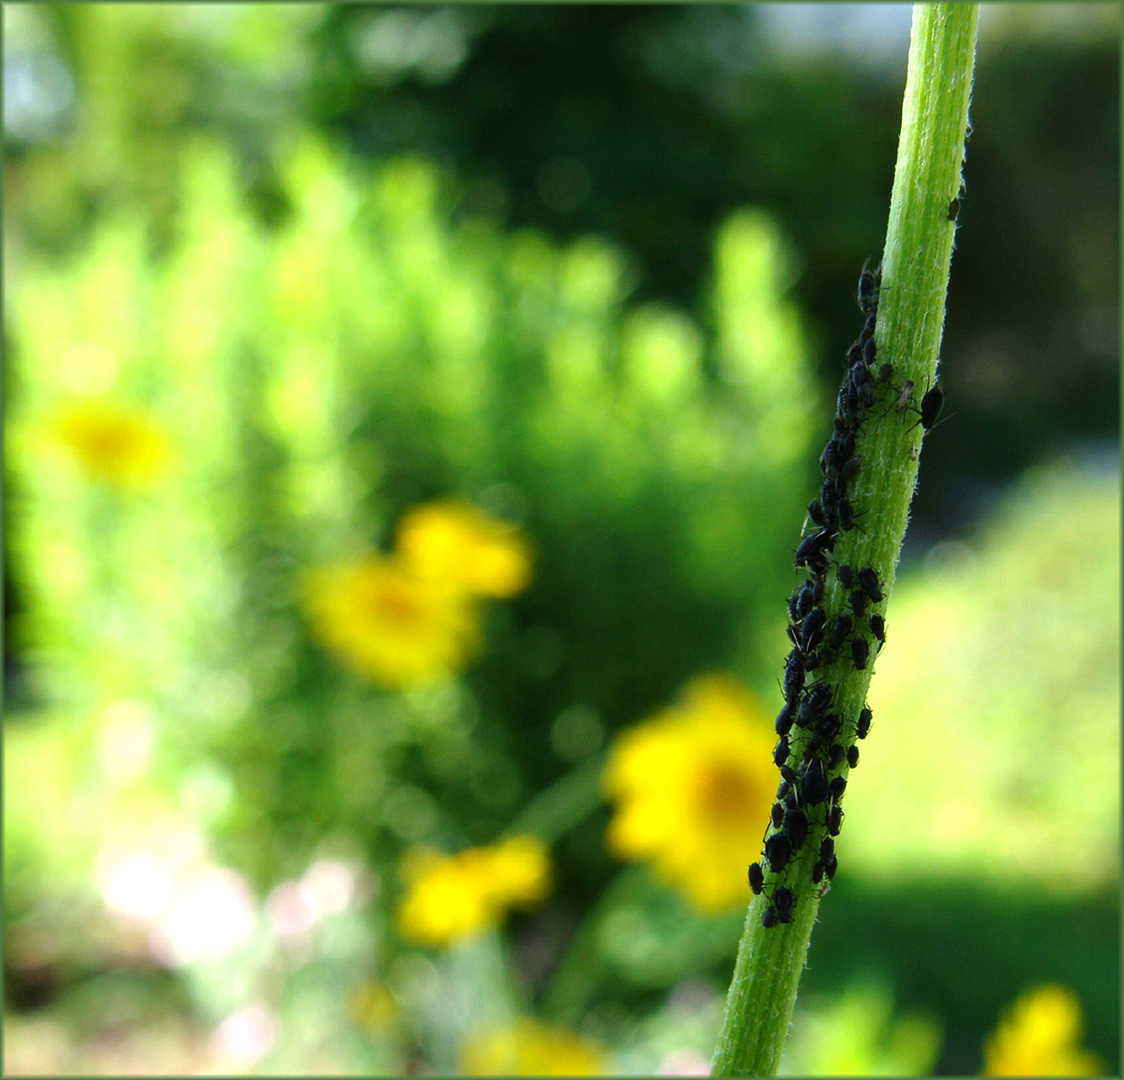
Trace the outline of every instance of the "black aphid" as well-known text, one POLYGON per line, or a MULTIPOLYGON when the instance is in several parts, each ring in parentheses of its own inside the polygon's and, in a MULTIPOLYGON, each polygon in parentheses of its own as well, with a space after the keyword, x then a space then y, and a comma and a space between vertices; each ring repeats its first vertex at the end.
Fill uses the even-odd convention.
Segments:
POLYGON ((960 206, 960 200, 958 197, 952 199, 949 204, 948 211, 948 221, 952 222, 956 221, 960 206))
POLYGON ((768 928, 774 927, 777 923, 777 912, 775 907, 771 905, 763 912, 761 920, 763 927, 768 928))
POLYGON ((889 363, 884 363, 879 367, 878 380, 879 384, 885 384, 889 382, 893 372, 893 366, 889 363))
POLYGON ((790 596, 788 606, 791 619, 795 623, 801 622, 804 617, 819 603, 823 593, 823 581, 818 579, 808 579, 790 596))
POLYGON ((788 701, 777 716, 775 727, 776 733, 780 736, 785 736, 791 731, 796 713, 796 708, 793 701, 788 701))
POLYGON ((826 864, 835 856, 835 849, 834 840, 829 836, 822 841, 820 849, 820 860, 826 864))
POLYGON ((852 610, 857 617, 862 617, 865 612, 867 600, 867 594, 860 589, 852 591, 849 596, 849 603, 852 610))
POLYGON ((830 655, 825 657, 823 650, 816 650, 806 654, 804 664, 806 672, 810 672, 830 661, 830 655))
POLYGON ((801 542, 796 551, 794 560, 797 567, 807 566, 811 567, 818 562, 823 561, 826 554, 834 545, 834 535, 829 531, 824 529, 810 535, 801 542))
POLYGON ((880 277, 880 267, 870 271, 865 265, 860 276, 857 299, 860 308, 867 317, 876 315, 879 299, 880 277))
POLYGON ((927 431, 934 427, 942 409, 944 400, 944 393, 938 381, 921 399, 920 408, 920 418, 923 428, 927 431))
POLYGON ((844 614, 836 617, 833 621, 828 635, 830 644, 833 648, 837 649, 841 648, 851 631, 852 625, 852 621, 851 616, 844 614))
POLYGON ((787 923, 791 922, 795 902, 794 895, 791 889, 785 886, 780 886, 774 891, 773 902, 776 912, 777 921, 781 923, 787 923))
POLYGON ((847 564, 843 564, 838 567, 837 574, 840 584, 847 589, 851 588, 853 581, 853 572, 851 566, 847 564))
POLYGON ((847 781, 845 777, 837 776, 831 780, 829 787, 829 791, 833 801, 838 802, 842 797, 846 789, 847 781))
POLYGON ((866 737, 869 732, 872 721, 872 712, 868 707, 864 707, 861 711, 858 718, 856 728, 856 734, 857 738, 862 739, 866 737))
POLYGON ((810 760, 813 755, 824 747, 829 745, 838 733, 842 725, 838 714, 828 714, 817 721, 805 748, 804 755, 804 760, 810 760))
POLYGON ((795 810, 785 814, 783 821, 783 831, 790 841, 794 850, 798 850, 802 845, 807 837, 809 827, 807 817, 801 811, 795 810))
POLYGON ((843 464, 840 469, 840 476, 845 482, 850 480, 857 471, 861 463, 861 457, 854 455, 843 464))
POLYGON ((836 731, 825 727, 817 727, 813 732, 806 745, 803 756, 805 760, 809 760, 820 750, 831 743, 836 731))
POLYGON ((782 803, 778 802, 773 805, 771 812, 771 822, 774 827, 779 828, 783 822, 785 813, 785 809, 782 803))
POLYGON ((823 762, 816 757, 808 766, 801 782, 801 795, 804 801, 812 806, 825 801, 829 792, 829 788, 823 762))
POLYGON ((840 834, 843 817, 843 809, 838 805, 833 805, 830 809, 827 816, 827 829, 830 835, 835 836, 840 834))
POLYGON ((885 624, 884 617, 875 613, 870 617, 869 624, 873 635, 879 642, 881 646, 885 641, 885 624))
POLYGON ((805 676, 803 664, 799 657, 794 653, 789 656, 785 666, 783 690, 786 700, 791 702, 799 695, 804 686, 805 676))
POLYGON ((801 644, 805 651, 810 651, 821 638, 826 621, 826 614, 822 608, 815 608, 805 617, 800 630, 801 644))
POLYGON ((780 765, 784 764, 788 757, 790 748, 789 741, 787 737, 782 736, 779 740, 775 747, 773 756, 775 764, 779 767, 780 765))
POLYGON ((876 571, 871 566, 858 570, 857 579, 859 585, 871 600, 877 603, 883 599, 883 594, 876 571))
POLYGON ((755 862, 749 865, 748 870, 748 882, 753 893, 757 895, 761 893, 764 882, 764 877, 762 869, 759 863, 755 862))
POLYGON ((833 419, 833 428, 836 433, 840 434, 855 430, 861 420, 861 416, 859 412, 859 401, 856 390, 847 383, 841 389, 837 404, 837 414, 833 419))
POLYGON ((859 750, 857 746, 853 745, 847 749, 846 755, 849 767, 852 769, 856 768, 859 761, 859 750))
POLYGON ((866 667, 869 655, 869 643, 863 638, 856 638, 851 645, 851 651, 854 667, 858 670, 862 670, 866 667))
POLYGON ((792 854, 792 843, 783 833, 775 833, 768 838, 765 844, 764 851, 765 856, 774 872, 781 872, 787 864, 792 854))
POLYGON ((802 729, 814 728, 822 717, 823 713, 823 707, 818 707, 814 705, 809 698, 805 698, 800 707, 797 713, 796 720, 796 726, 802 729))

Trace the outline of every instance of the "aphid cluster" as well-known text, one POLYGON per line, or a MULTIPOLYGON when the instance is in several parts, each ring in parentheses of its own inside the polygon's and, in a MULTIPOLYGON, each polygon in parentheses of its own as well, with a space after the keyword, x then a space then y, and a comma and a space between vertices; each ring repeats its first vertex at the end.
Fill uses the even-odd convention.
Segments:
POLYGON ((874 339, 881 273, 863 268, 857 298, 866 319, 861 335, 847 353, 847 370, 838 398, 833 434, 819 462, 824 478, 819 497, 808 506, 808 517, 817 529, 800 542, 794 563, 809 573, 788 600, 788 634, 793 646, 785 664, 783 680, 785 703, 776 720, 777 745, 773 755, 782 777, 764 842, 763 861, 750 864, 748 878, 753 894, 766 893, 770 902, 761 919, 766 928, 791 921, 797 898, 784 875, 809 842, 816 845, 812 879, 825 892, 837 869, 834 838, 840 833, 843 815, 841 802, 848 781, 842 771, 856 767, 860 756, 853 740, 865 738, 871 726, 871 710, 865 707, 852 720, 833 708, 833 690, 817 673, 841 657, 861 671, 885 641, 884 616, 869 609, 883 601, 882 585, 874 568, 835 564, 830 557, 839 534, 857 527, 858 516, 848 496, 848 483, 862 467, 855 440, 878 399, 878 388, 889 383, 894 371, 889 363, 879 363, 874 339), (845 610, 829 614, 823 604, 828 575, 833 571, 847 598, 845 610), (763 863, 771 873, 767 882, 763 863))

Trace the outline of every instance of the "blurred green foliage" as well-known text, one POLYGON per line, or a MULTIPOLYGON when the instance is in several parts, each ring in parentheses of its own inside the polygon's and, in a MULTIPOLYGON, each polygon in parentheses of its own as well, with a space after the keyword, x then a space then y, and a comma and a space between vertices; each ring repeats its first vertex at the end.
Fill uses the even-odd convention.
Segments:
POLYGON ((786 589, 789 537, 804 494, 790 480, 807 453, 813 405, 798 322, 783 298, 786 257, 774 227, 758 213, 734 217, 717 240, 712 342, 687 316, 653 305, 624 310, 626 269, 613 249, 589 240, 561 251, 530 232, 508 239, 483 222, 448 223, 436 172, 419 161, 401 161, 368 180, 346 177, 325 150, 307 141, 289 155, 290 223, 275 233, 258 226, 239 203, 233 169, 221 149, 200 145, 189 161, 178 245, 170 257, 152 257, 135 222, 109 220, 76 263, 28 273, 11 326, 23 360, 12 442, 16 462, 41 461, 50 412, 79 394, 112 392, 158 415, 176 455, 159 492, 129 500, 61 475, 17 480, 40 497, 26 501, 16 541, 32 611, 24 622, 29 653, 48 664, 77 666, 87 707, 138 694, 177 720, 160 749, 196 757, 205 743, 253 799, 229 809, 231 840, 265 878, 296 865, 326 831, 358 830, 371 854, 434 834, 461 842, 488 842, 522 801, 569 766, 551 747, 550 730, 564 710, 581 706, 603 737, 669 697, 694 670, 755 654, 764 627, 745 619, 786 589), (398 701, 352 686, 304 638, 293 587, 300 569, 363 551, 411 505, 451 491, 522 522, 536 545, 536 583, 524 599, 493 616, 487 657, 465 690, 447 686, 398 701), (284 838, 273 853, 257 847, 265 826, 284 838), (99 616, 111 608, 115 632, 99 629, 99 616))
MULTIPOLYGON (((842 347, 857 331, 853 278, 880 236, 898 115, 894 80, 827 64, 786 67, 770 53, 752 8, 440 8, 82 4, 5 7, 12 78, 64 63, 78 107, 6 138, 7 412, 6 609, 20 661, 4 740, 7 1043, 43 1071, 151 1071, 152 1062, 268 1072, 454 1070, 461 1037, 477 1023, 537 1012, 607 1043, 618 1072, 697 1067, 712 1050, 742 916, 700 918, 637 866, 621 870, 608 859, 596 780, 606 744, 706 669, 737 669, 766 702, 778 702, 784 595, 842 347), (521 525, 534 545, 534 582, 523 596, 487 609, 486 651, 462 677, 392 695, 358 681, 310 638, 298 598, 301 571, 385 547, 404 510, 450 493, 521 525), (401 943, 392 928, 398 854, 422 841, 457 850, 525 827, 551 840, 558 888, 549 905, 462 949, 433 955, 401 943), (59 444, 53 418, 75 402, 111 403, 150 422, 167 442, 168 458, 147 485, 90 481, 59 444), (231 935, 225 949, 192 937, 192 904, 231 935), (181 923, 152 922, 158 894, 181 923)), ((950 304, 948 384, 961 380, 961 416, 927 445, 922 491, 963 455, 947 522, 989 512, 985 526, 903 567, 872 689, 875 726, 848 794, 840 878, 822 907, 788 1071, 972 1072, 1001 1008, 1029 981, 1058 980, 1079 992, 1093 1049, 1118 1068, 1119 477, 1063 461, 1026 477, 997 516, 972 477, 1009 475, 1067 431, 1092 439, 1115 431, 1115 365, 1104 374, 1115 293, 1111 220, 1115 102, 1089 90, 1112 82, 1097 40, 1066 52, 1018 39, 980 64, 969 182, 950 304), (987 260, 1026 233, 1005 188, 987 182, 1025 158, 1027 216, 1043 224, 1034 259, 1018 258, 1020 302, 997 303, 987 260), (1040 76, 1033 125, 1007 97, 1029 70, 1040 76), (1040 165, 1082 160, 1081 199, 1056 198, 1065 181, 1040 165), (1096 152, 1040 150, 1038 127, 1096 152)))
MULTIPOLYGON (((669 698, 695 669, 749 659, 767 687, 773 668, 760 647, 791 574, 788 546, 804 493, 790 478, 807 458, 814 403, 798 319, 782 295, 792 270, 777 229, 759 212, 735 215, 718 236, 709 328, 661 305, 625 306, 628 268, 614 249, 590 239, 561 250, 531 232, 508 237, 484 221, 451 222, 440 174, 416 159, 352 176, 325 146, 306 138, 288 156, 286 225, 268 230, 243 205, 228 154, 206 142, 187 152, 175 248, 154 253, 136 219, 110 216, 72 261, 28 260, 10 328, 22 361, 8 444, 22 497, 12 542, 28 612, 16 623, 41 702, 58 717, 55 736, 85 760, 50 789, 24 790, 18 765, 11 771, 8 903, 15 918, 33 909, 44 857, 65 864, 79 882, 90 873, 107 817, 151 818, 174 810, 205 825, 223 855, 265 888, 305 867, 328 841, 385 868, 405 845, 426 841, 456 847, 493 840, 523 804, 622 726, 669 698), (535 584, 510 610, 493 609, 485 660, 465 679, 392 697, 358 684, 307 639, 294 586, 302 569, 367 550, 410 505, 451 492, 522 523, 535 545, 535 584), (171 444, 168 471, 150 491, 91 483, 52 441, 51 416, 74 401, 109 398, 146 412, 171 444), (58 839, 43 850, 37 806, 53 793, 58 839), (100 805, 74 802, 88 784, 100 805), (576 718, 587 729, 580 740, 566 734, 576 718)), ((588 841, 559 849, 562 905, 586 902, 612 874, 595 827, 588 841)), ((577 817, 596 809, 592 791, 577 817)))

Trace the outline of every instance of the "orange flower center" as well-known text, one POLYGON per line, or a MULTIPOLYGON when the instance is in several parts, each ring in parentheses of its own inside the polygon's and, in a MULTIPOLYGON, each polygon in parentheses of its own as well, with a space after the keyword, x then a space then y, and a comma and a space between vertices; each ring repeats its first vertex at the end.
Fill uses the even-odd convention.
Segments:
POLYGON ((709 762, 701 771, 697 788, 699 806, 702 814, 714 821, 723 824, 738 825, 743 824, 752 817, 757 801, 754 797, 754 786, 744 770, 736 766, 719 762, 709 762))
POLYGON ((400 625, 407 625, 416 621, 421 611, 421 606, 414 591, 404 585, 388 582, 381 585, 371 596, 371 607, 381 616, 400 625))

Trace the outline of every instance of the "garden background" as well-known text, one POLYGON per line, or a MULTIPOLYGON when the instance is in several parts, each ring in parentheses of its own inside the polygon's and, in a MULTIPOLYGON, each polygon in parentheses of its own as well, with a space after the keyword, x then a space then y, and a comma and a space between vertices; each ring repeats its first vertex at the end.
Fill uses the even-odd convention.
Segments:
MULTIPOLYGON (((910 9, 901 5, 489 6, 7 4, 4 8, 5 529, 4 984, 6 1073, 102 1073, 703 1072, 713 1047, 776 774, 771 755, 795 548, 848 346, 862 325, 854 294, 860 268, 881 251, 900 116, 910 9)), ((846 796, 839 874, 821 908, 782 1072, 838 1075, 1119 1070, 1119 8, 1115 5, 985 5, 941 368, 948 418, 927 437, 914 511, 870 695, 875 723, 846 796)))

